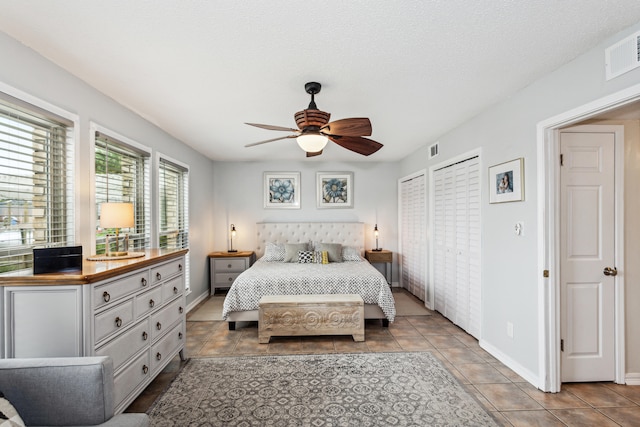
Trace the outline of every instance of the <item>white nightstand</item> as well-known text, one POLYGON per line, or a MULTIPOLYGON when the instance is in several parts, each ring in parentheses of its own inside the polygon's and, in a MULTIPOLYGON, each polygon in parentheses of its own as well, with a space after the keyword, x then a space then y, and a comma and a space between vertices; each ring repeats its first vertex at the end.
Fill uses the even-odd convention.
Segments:
POLYGON ((255 253, 252 251, 240 251, 236 252, 213 252, 208 255, 210 263, 210 294, 214 296, 216 288, 229 288, 237 276, 251 266, 255 260, 255 253))

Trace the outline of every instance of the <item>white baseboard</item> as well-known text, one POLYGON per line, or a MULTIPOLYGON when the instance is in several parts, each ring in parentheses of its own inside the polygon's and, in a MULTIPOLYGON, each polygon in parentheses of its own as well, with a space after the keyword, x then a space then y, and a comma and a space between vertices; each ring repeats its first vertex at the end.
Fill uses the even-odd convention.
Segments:
POLYGON ((187 314, 201 302, 208 298, 209 296, 210 291, 206 291, 190 303, 187 306, 187 314))
POLYGON ((490 344, 483 340, 480 340, 479 343, 480 347, 482 348, 502 363, 524 379, 539 389, 539 379, 538 375, 522 366, 490 344))
POLYGON ((634 386, 640 385, 640 373, 627 373, 625 376, 625 384, 628 385, 636 385, 634 386))

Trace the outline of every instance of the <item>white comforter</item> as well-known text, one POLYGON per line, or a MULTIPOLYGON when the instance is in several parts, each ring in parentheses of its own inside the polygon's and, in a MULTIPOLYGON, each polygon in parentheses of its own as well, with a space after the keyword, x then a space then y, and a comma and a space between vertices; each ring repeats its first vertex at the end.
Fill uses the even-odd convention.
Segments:
POLYGON ((253 266, 239 275, 230 288, 224 302, 222 316, 225 320, 230 312, 241 311, 257 310, 260 298, 265 295, 333 294, 360 294, 365 304, 375 304, 379 306, 389 321, 393 322, 395 315, 394 299, 384 276, 366 261, 352 261, 339 263, 317 264, 270 262, 258 260, 253 266))

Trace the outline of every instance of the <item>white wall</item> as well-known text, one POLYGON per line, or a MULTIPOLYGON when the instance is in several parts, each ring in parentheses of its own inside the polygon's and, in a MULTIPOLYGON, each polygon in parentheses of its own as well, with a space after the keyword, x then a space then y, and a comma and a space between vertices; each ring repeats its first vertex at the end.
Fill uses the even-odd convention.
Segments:
MULTIPOLYGON (((83 245, 83 252, 88 255, 91 251, 90 237, 95 225, 89 214, 89 207, 93 202, 88 195, 92 184, 89 178, 91 165, 89 161, 90 145, 89 121, 93 121, 111 130, 182 162, 190 166, 190 231, 191 287, 193 292, 187 297, 188 303, 208 288, 207 253, 211 250, 212 234, 212 223, 210 213, 212 209, 212 162, 186 145, 162 131, 157 127, 112 100, 0 31, 0 57, 2 61, 0 68, 0 83, 56 106, 79 116, 80 126, 78 146, 79 168, 77 172, 76 187, 80 201, 76 214, 77 228, 82 231, 76 237, 76 243, 83 245)), ((152 188, 157 184, 152 181, 152 188)))
MULTIPOLYGON (((380 231, 379 246, 396 252, 398 239, 397 200, 397 182, 399 171, 397 163, 367 163, 359 162, 345 163, 327 162, 320 159, 305 160, 304 153, 300 150, 300 162, 214 162, 214 208, 211 214, 211 220, 215 222, 214 229, 214 250, 225 251, 229 249, 229 224, 234 223, 237 229, 237 235, 234 241, 234 249, 243 250, 255 250, 257 239, 255 224, 259 222, 349 221, 365 223, 365 248, 370 249, 376 247, 373 232, 374 224, 377 223, 380 231), (301 172, 301 209, 265 209, 263 201, 263 172, 301 172), (316 208, 316 172, 354 172, 354 198, 353 208, 321 209, 316 208)), ((394 264, 393 272, 396 282, 398 270, 394 264)))
MULTIPOLYGON (((425 147, 403 160, 400 166, 401 176, 422 169, 478 147, 482 147, 482 164, 485 182, 487 182, 487 167, 520 157, 524 157, 525 183, 525 201, 502 204, 489 204, 486 186, 482 201, 483 297, 482 342, 521 374, 537 382, 538 370, 538 277, 543 273, 537 269, 538 232, 537 223, 537 192, 536 183, 537 153, 536 124, 541 121, 636 84, 640 83, 640 69, 636 69, 609 82, 605 82, 604 49, 625 36, 639 30, 640 23, 607 40, 565 66, 537 81, 513 96, 439 138, 441 155, 430 161, 424 161, 427 157, 427 146, 435 141, 425 141, 425 147), (517 238, 513 231, 514 222, 524 222, 524 234, 517 238), (514 339, 507 337, 507 322, 514 323, 514 339)), ((640 322, 640 314, 635 310, 627 310, 627 325, 640 322)), ((627 345, 638 349, 640 336, 627 336, 627 345)), ((628 368, 639 369, 627 357, 628 368)), ((627 287, 638 287, 640 284, 627 282, 627 287)))

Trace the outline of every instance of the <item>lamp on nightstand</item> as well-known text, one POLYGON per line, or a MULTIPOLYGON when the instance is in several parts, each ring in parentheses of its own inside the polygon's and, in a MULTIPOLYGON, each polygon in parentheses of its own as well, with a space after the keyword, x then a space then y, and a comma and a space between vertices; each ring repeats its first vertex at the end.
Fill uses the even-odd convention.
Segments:
POLYGON ((378 242, 379 232, 377 224, 375 224, 374 230, 374 234, 376 241, 376 248, 372 250, 375 251, 380 251, 383 249, 378 247, 378 242))
POLYGON ((230 235, 230 248, 227 252, 232 253, 237 252, 237 250, 233 249, 233 239, 236 235, 236 229, 234 224, 231 224, 230 235))

